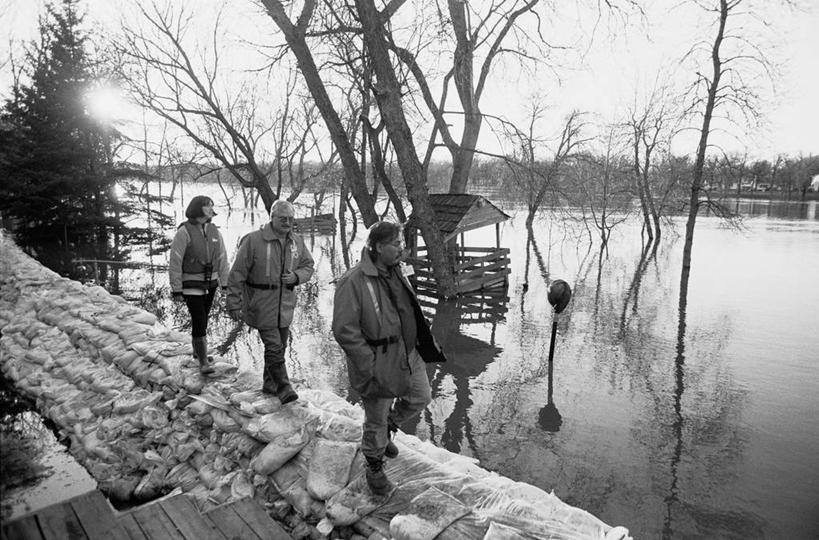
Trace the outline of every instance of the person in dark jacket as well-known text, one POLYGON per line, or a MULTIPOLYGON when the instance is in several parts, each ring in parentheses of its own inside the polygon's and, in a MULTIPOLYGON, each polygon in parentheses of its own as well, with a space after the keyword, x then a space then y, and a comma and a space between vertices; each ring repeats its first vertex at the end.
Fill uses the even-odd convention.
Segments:
POLYGON ((169 277, 173 300, 186 303, 192 322, 192 348, 200 366, 201 373, 206 375, 213 373, 213 358, 208 355, 207 334, 207 324, 215 293, 218 286, 226 287, 229 268, 224 241, 218 229, 211 221, 215 214, 213 201, 208 197, 199 195, 190 200, 185 215, 188 219, 179 226, 172 242, 169 259, 169 277))
POLYGON ((229 276, 226 306, 231 317, 235 320, 242 320, 252 327, 257 329, 264 346, 263 392, 275 394, 283 404, 298 400, 298 394, 292 389, 285 363, 285 350, 296 301, 295 286, 308 282, 314 271, 314 261, 302 238, 291 231, 295 214, 293 204, 284 200, 276 200, 270 208, 270 221, 260 229, 250 233, 242 239, 229 276))
POLYGON ((360 394, 365 416, 361 447, 367 462, 366 478, 371 491, 377 495, 387 495, 393 487, 384 471, 383 457, 395 458, 399 450, 390 439, 400 426, 420 413, 431 402, 431 391, 424 362, 441 362, 446 360, 433 338, 414 291, 401 269, 400 261, 404 252, 400 225, 383 221, 371 226, 360 262, 339 279, 335 293, 332 329, 335 338, 346 354, 350 386, 360 394))

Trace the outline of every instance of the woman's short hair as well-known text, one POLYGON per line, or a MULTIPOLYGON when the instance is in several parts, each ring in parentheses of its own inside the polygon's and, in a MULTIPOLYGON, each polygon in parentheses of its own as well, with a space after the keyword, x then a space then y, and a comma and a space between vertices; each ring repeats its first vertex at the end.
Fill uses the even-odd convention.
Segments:
POLYGON ((194 219, 206 216, 202 208, 206 206, 211 206, 214 204, 212 199, 206 196, 200 195, 192 198, 189 203, 185 212, 185 216, 189 219, 194 219))

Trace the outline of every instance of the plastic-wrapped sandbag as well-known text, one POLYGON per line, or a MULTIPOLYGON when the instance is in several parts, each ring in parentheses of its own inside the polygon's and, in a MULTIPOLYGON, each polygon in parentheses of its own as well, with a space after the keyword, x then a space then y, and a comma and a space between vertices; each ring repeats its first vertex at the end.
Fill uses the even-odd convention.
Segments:
POLYGON ((150 392, 141 388, 122 395, 115 400, 113 408, 113 412, 117 414, 132 413, 141 409, 155 404, 160 400, 162 396, 161 392, 150 392))
POLYGON ((453 522, 469 513, 469 509, 454 497, 435 488, 431 487, 414 498, 406 508, 395 515, 390 522, 389 530, 392 538, 396 540, 432 540, 448 527, 453 522))
POLYGON ((265 445, 261 442, 250 436, 241 432, 233 432, 231 433, 225 433, 221 442, 223 449, 230 454, 236 454, 239 456, 251 457, 256 455, 265 445))
POLYGON ((352 525, 386 503, 395 490, 384 496, 377 496, 373 494, 367 485, 365 476, 362 472, 343 489, 326 501, 326 515, 338 526, 352 525))
POLYGON ((128 349, 121 349, 118 354, 112 357, 112 363, 117 366, 118 369, 124 373, 129 374, 137 368, 137 366, 141 364, 141 357, 135 351, 128 349))
POLYGON ((309 463, 306 486, 308 492, 316 499, 326 500, 345 487, 349 480, 352 464, 358 448, 358 443, 332 441, 322 438, 318 438, 309 463))
POLYGON ((82 434, 79 438, 84 449, 88 454, 92 455, 96 458, 108 463, 113 463, 117 461, 117 457, 115 453, 110 450, 104 440, 100 440, 97 435, 97 430, 94 430, 88 433, 82 434))
POLYGON ((226 412, 217 408, 213 408, 210 413, 213 420, 213 426, 223 432, 236 432, 240 430, 240 424, 226 412))
POLYGON ((230 395, 229 400, 231 404, 237 407, 241 407, 243 403, 249 403, 251 404, 255 401, 264 397, 264 394, 259 390, 244 390, 246 391, 235 392, 230 395))
POLYGON ((156 324, 157 320, 156 316, 144 310, 131 308, 132 309, 126 309, 121 315, 122 318, 127 318, 130 322, 144 326, 149 328, 155 324, 156 324))
POLYGON ((137 500, 144 501, 150 500, 156 498, 161 492, 165 485, 164 480, 168 471, 166 467, 158 465, 145 474, 134 490, 134 496, 137 500))
POLYGON ((302 429, 302 427, 312 420, 316 423, 318 420, 307 415, 304 408, 288 407, 279 410, 275 412, 252 418, 242 427, 243 431, 249 435, 261 441, 269 442, 279 437, 289 435, 302 429))
POLYGON ((27 361, 41 365, 44 365, 46 362, 51 360, 51 355, 46 351, 39 349, 33 349, 25 353, 25 357, 27 361))
POLYGON ((188 491, 198 485, 199 479, 198 472, 190 464, 183 462, 173 467, 167 474, 163 482, 168 486, 175 487, 181 487, 184 491, 188 491))
POLYGON ((486 532, 483 537, 483 540, 531 540, 530 536, 526 535, 520 530, 510 526, 495 522, 491 522, 486 532))
POLYGON ((167 426, 169 422, 168 412, 164 405, 156 406, 151 405, 145 407, 140 410, 140 417, 142 425, 148 428, 158 429, 167 426))
POLYGON ((251 466, 256 473, 266 475, 273 473, 294 456, 309 442, 311 432, 306 425, 295 432, 279 436, 270 441, 251 461, 251 466))
POLYGON ((243 498, 252 498, 254 495, 254 487, 252 483, 244 473, 240 471, 233 479, 230 486, 230 492, 231 496, 235 501, 243 498))

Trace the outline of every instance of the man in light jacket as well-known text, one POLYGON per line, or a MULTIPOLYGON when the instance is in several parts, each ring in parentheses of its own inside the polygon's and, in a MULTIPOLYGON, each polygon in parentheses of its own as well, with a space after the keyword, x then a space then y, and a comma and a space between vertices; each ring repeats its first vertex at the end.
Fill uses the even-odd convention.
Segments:
POLYGON ((283 404, 298 400, 298 395, 291 386, 285 363, 284 354, 296 300, 295 287, 308 281, 314 272, 314 261, 302 238, 291 231, 295 214, 293 204, 284 200, 276 200, 270 208, 270 222, 242 239, 228 279, 227 309, 233 320, 242 320, 252 327, 257 329, 264 346, 263 392, 275 394, 283 404))
POLYGON ((370 228, 360 262, 338 280, 335 296, 332 328, 335 338, 346 354, 350 385, 360 394, 365 414, 361 448, 367 461, 366 478, 371 491, 377 495, 387 495, 393 488, 383 469, 383 457, 394 458, 399 451, 390 438, 400 426, 420 413, 431 400, 431 391, 424 362, 441 362, 446 360, 434 340, 413 289, 400 269, 403 245, 400 225, 388 222, 378 222, 370 228))

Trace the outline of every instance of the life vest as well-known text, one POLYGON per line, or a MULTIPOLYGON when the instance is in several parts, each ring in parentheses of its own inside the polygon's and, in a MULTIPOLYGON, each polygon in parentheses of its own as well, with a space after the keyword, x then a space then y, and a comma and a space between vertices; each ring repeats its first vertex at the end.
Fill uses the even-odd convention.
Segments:
POLYGON ((211 272, 213 269, 214 258, 219 252, 218 236, 206 237, 208 228, 213 226, 206 223, 204 231, 199 225, 189 222, 185 222, 181 225, 187 228, 190 239, 190 241, 185 252, 182 263, 182 270, 184 274, 199 274, 204 273, 207 265, 211 265, 211 272))

